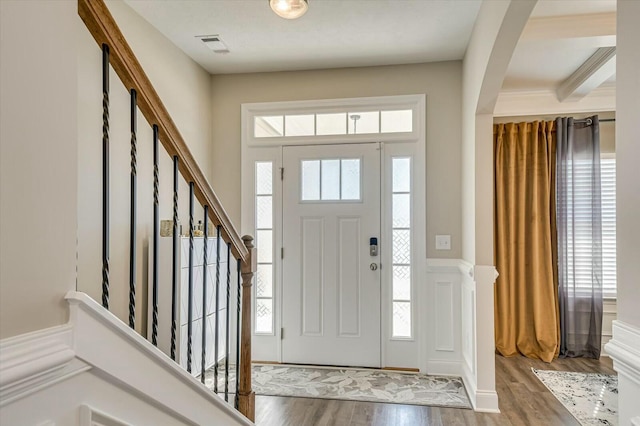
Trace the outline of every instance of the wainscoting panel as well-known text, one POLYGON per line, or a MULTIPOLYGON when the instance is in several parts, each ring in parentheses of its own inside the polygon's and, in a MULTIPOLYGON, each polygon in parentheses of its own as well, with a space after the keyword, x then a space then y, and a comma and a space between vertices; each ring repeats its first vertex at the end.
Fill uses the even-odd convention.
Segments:
POLYGON ((445 351, 454 352, 454 338, 455 334, 454 327, 454 306, 453 283, 449 281, 437 281, 435 287, 436 299, 436 304, 435 308, 436 314, 436 338, 435 347, 436 351, 445 351))
POLYGON ((462 320, 461 305, 461 276, 459 259, 427 259, 427 277, 425 298, 422 302, 423 309, 426 309, 425 321, 426 327, 422 336, 425 342, 424 346, 427 356, 423 357, 425 364, 421 365, 421 370, 430 374, 455 375, 462 376, 461 333, 462 320))

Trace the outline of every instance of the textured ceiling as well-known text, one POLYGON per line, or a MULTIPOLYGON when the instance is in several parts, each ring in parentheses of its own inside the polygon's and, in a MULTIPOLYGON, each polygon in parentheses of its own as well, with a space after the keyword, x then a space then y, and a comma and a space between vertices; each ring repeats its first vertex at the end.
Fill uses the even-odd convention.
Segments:
POLYGON ((310 0, 309 12, 300 19, 291 21, 280 18, 271 11, 266 0, 127 0, 127 4, 197 62, 212 74, 315 69, 414 63, 462 59, 480 6, 481 0, 310 0), (194 36, 218 34, 231 51, 227 54, 215 54, 194 36))

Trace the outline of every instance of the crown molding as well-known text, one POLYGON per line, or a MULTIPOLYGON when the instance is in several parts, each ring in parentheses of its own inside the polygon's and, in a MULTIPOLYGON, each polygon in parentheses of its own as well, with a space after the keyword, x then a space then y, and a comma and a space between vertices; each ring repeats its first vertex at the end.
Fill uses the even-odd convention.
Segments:
POLYGON ((603 86, 595 89, 585 97, 575 102, 560 102, 557 98, 554 90, 522 90, 500 91, 498 98, 494 112, 494 117, 539 115, 558 114, 616 111, 616 90, 615 86, 603 86))
POLYGON ((568 38, 578 38, 608 36, 616 36, 616 12, 604 12, 603 13, 572 15, 530 18, 522 34, 521 40, 544 40, 568 38))

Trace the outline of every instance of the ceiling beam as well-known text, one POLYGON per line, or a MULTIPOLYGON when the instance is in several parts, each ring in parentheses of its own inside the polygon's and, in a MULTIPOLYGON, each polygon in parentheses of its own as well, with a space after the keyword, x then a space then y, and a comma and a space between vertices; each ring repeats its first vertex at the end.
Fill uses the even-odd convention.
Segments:
POLYGON ((616 73, 616 64, 615 60, 616 52, 616 47, 601 47, 571 75, 559 85, 556 91, 557 98, 560 102, 571 101, 576 101, 584 97, 607 80, 616 73))
POLYGON ((607 12, 605 13, 584 14, 578 15, 554 16, 533 18, 529 20, 522 34, 521 40, 536 40, 551 39, 574 38, 610 36, 616 36, 616 12, 607 12))

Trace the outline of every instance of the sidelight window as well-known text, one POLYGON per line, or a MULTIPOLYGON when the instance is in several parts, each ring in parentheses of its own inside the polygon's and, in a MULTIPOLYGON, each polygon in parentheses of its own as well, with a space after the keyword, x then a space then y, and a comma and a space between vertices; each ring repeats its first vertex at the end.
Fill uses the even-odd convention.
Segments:
POLYGON ((411 284, 412 280, 411 267, 411 159, 407 157, 393 157, 392 162, 392 337, 408 338, 412 336, 412 319, 411 284))
POLYGON ((255 162, 255 169, 255 207, 256 245, 258 254, 255 293, 255 333, 260 334, 273 334, 273 296, 274 270, 273 266, 274 260, 273 249, 274 245, 273 216, 273 162, 255 162))

